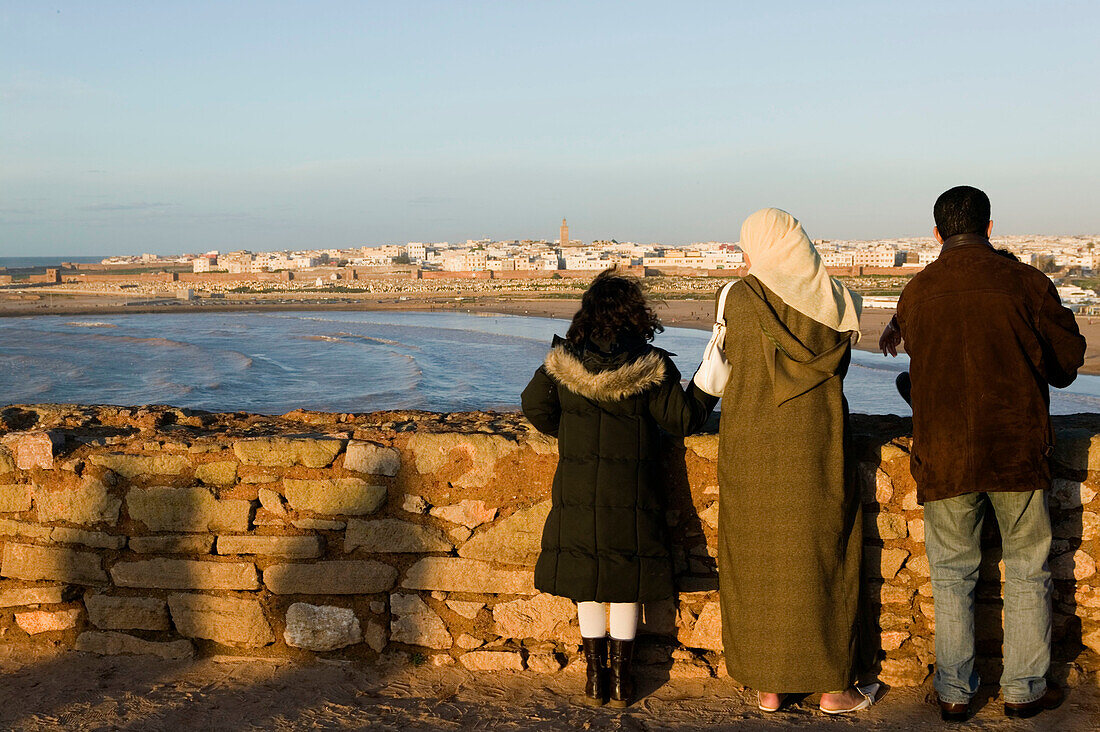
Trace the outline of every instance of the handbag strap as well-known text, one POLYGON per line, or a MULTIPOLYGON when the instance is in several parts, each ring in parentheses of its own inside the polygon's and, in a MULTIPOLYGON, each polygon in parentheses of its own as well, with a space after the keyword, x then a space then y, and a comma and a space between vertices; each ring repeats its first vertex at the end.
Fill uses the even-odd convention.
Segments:
POLYGON ((736 282, 731 280, 732 281, 726 283, 722 288, 719 295, 717 309, 715 317, 716 324, 719 324, 725 327, 725 309, 726 297, 730 288, 736 282))

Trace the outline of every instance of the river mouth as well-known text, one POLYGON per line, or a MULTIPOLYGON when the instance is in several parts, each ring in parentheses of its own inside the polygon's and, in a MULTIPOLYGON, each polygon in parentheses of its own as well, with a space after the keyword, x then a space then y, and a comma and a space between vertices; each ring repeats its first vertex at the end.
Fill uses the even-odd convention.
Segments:
MULTIPOLYGON (((277 415, 299 408, 322 411, 359 412, 398 409, 442 411, 518 410, 520 393, 546 354, 553 335, 563 335, 568 325, 566 320, 506 315, 401 311, 258 312, 107 315, 85 318, 69 316, 35 316, 0 319, 0 402, 9 404, 39 402, 135 405, 157 403, 214 411, 246 411, 277 415)), ((851 412, 907 415, 911 412, 893 387, 897 373, 908 368, 905 356, 890 360, 873 353, 854 351, 845 389, 851 412)), ((670 351, 684 378, 691 378, 710 332, 684 328, 670 328, 656 337, 655 344, 670 351)), ((1081 376, 1069 390, 1052 390, 1052 413, 1100 412, 1100 376, 1081 376)))

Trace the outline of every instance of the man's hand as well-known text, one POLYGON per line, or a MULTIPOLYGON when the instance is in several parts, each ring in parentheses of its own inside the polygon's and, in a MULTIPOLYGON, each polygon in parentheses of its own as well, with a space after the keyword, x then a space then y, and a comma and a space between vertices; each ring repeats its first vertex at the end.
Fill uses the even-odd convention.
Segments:
POLYGON ((879 347, 884 356, 897 356, 897 348, 902 342, 902 336, 896 321, 896 316, 890 320, 890 321, 884 329, 879 340, 879 347))

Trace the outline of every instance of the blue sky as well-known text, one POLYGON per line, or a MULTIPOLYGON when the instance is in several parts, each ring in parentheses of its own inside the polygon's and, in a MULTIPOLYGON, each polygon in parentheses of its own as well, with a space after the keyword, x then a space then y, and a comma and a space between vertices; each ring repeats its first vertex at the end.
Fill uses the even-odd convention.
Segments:
POLYGON ((1100 52, 1100 2, 459 2, 35 2, 0 0, 0 256, 298 248, 480 238, 555 238, 560 217, 568 215, 574 237, 643 241, 736 240, 743 217, 765 205, 794 212, 813 237, 844 238, 925 235, 931 230, 931 202, 946 187, 964 183, 983 187, 992 197, 996 230, 1005 233, 1100 233, 1100 52))

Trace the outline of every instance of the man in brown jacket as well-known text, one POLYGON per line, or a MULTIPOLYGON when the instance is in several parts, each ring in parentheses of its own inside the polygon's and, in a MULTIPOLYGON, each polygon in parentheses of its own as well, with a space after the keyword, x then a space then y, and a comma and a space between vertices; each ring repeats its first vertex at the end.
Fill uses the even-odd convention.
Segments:
POLYGON ((1045 679, 1050 663, 1051 624, 1049 555, 1052 531, 1044 492, 1051 485, 1048 459, 1054 445, 1049 410, 1049 386, 1068 387, 1083 362, 1085 345, 1072 312, 1062 306, 1052 281, 1035 268, 998 255, 988 241, 992 229, 989 198, 978 189, 963 185, 944 192, 934 204, 935 239, 943 245, 939 258, 912 279, 900 297, 897 315, 883 334, 880 345, 892 354, 903 339, 910 359, 913 436, 911 471, 917 483, 918 501, 924 505, 926 548, 931 567, 936 623, 935 644, 937 667, 934 682, 944 720, 963 720, 980 681, 974 670, 974 595, 981 555, 979 540, 985 512, 991 507, 1001 531, 1005 570, 1004 625, 1004 669, 1000 681, 1007 716, 1028 717, 1060 704, 1063 692, 1045 679))

